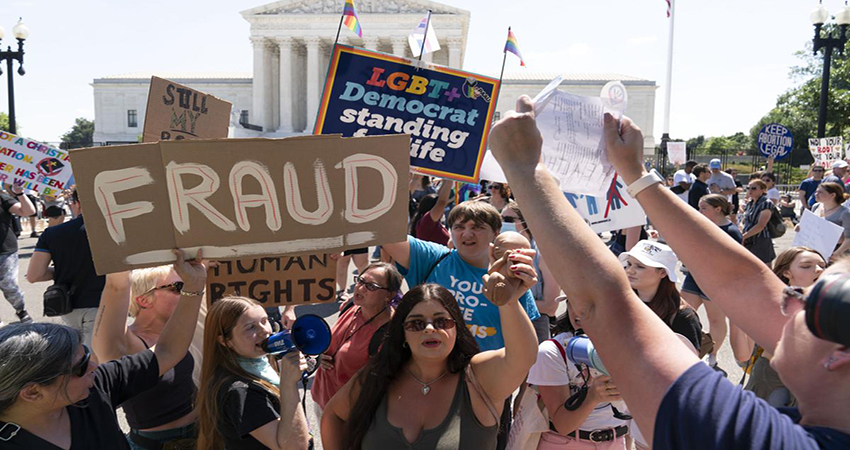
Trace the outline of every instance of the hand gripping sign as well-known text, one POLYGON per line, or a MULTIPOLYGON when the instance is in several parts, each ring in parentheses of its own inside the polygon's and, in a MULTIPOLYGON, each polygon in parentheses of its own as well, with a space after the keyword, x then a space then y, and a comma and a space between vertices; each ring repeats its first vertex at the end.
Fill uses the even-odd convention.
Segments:
POLYGON ((409 137, 404 134, 360 138, 342 138, 338 136, 310 136, 276 140, 252 139, 163 141, 158 143, 75 150, 72 154, 81 201, 86 212, 86 224, 97 271, 101 274, 168 263, 174 259, 170 249, 183 248, 191 254, 202 248, 205 257, 215 259, 245 256, 287 255, 330 252, 404 240, 407 220, 407 182, 409 137))
POLYGON ((411 136, 409 152, 411 166, 418 172, 471 183, 477 182, 499 90, 498 80, 436 65, 415 64, 405 58, 337 44, 331 57, 329 72, 314 131, 315 135, 339 133, 345 136, 360 136, 396 133, 405 133, 411 136))

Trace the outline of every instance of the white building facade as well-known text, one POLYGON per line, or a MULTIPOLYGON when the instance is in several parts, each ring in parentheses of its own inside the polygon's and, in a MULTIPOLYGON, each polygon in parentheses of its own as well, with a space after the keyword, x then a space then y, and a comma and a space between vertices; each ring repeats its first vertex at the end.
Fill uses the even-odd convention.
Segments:
MULTIPOLYGON (((340 22, 342 0, 282 0, 242 12, 242 16, 251 24, 252 74, 196 74, 162 73, 132 74, 103 77, 93 81, 95 108, 95 143, 136 142, 142 131, 150 77, 156 75, 213 95, 233 104, 231 137, 279 137, 311 132, 318 109, 334 39, 340 22)), ((357 8, 364 35, 363 40, 344 27, 338 39, 341 43, 411 58, 407 37, 428 11, 432 11, 431 21, 442 49, 422 58, 427 61, 455 68, 463 68, 470 15, 468 11, 425 0, 358 0, 357 8)), ((599 95, 603 84, 615 79, 622 80, 629 93, 628 113, 645 132, 645 152, 654 152, 653 124, 656 84, 652 81, 621 75, 590 74, 566 74, 560 89, 580 95, 599 95)), ((517 97, 522 94, 534 95, 559 74, 522 72, 505 75, 497 110, 500 115, 513 108, 517 97)))

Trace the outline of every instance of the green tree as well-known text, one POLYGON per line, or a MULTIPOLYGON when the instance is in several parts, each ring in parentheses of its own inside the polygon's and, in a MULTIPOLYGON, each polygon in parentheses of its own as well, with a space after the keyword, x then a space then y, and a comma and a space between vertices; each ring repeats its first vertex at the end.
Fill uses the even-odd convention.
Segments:
POLYGON ((93 141, 94 123, 88 119, 82 118, 77 118, 74 125, 70 131, 62 135, 61 140, 63 149, 87 147, 92 145, 93 141))
MULTIPOLYGON (((823 49, 816 54, 812 50, 814 45, 809 40, 805 49, 795 53, 802 60, 801 64, 791 68, 789 77, 797 84, 778 97, 776 106, 756 123, 750 131, 750 137, 755 143, 761 126, 770 123, 780 123, 790 130, 794 138, 794 147, 792 151, 792 165, 808 164, 813 161, 808 149, 808 139, 816 137, 823 64, 823 49)), ((829 92, 826 119, 826 136, 843 136, 846 142, 850 136, 850 46, 846 46, 842 56, 835 51, 832 55, 829 92)), ((825 32, 834 32, 834 26, 825 26, 825 32)))
POLYGON ((4 131, 8 132, 9 130, 9 118, 7 114, 2 112, 0 112, 0 131, 4 131))

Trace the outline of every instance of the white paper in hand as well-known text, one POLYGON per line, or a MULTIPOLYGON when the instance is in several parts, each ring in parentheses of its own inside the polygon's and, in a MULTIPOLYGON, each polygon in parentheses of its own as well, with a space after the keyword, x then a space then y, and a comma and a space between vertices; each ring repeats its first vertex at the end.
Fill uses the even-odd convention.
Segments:
POLYGON ((543 161, 552 174, 560 180, 562 190, 574 193, 605 197, 614 179, 615 170, 606 157, 602 130, 604 113, 608 112, 618 118, 622 116, 627 106, 627 94, 621 82, 611 82, 604 87, 601 97, 586 97, 555 90, 551 91, 544 106, 537 112, 537 125, 543 137, 543 161))
POLYGON ((805 210, 799 223, 800 231, 796 234, 792 245, 808 247, 818 251, 826 260, 831 256, 843 232, 843 228, 826 220, 816 215, 809 210, 805 210))

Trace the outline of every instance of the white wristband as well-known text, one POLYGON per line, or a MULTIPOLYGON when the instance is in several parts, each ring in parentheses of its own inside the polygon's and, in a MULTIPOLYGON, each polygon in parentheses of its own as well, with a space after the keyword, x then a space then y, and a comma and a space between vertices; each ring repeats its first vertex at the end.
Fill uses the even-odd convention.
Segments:
POLYGON ((640 178, 634 182, 627 186, 626 191, 632 198, 636 198, 637 194, 638 194, 645 189, 650 186, 657 183, 663 183, 663 179, 659 176, 655 170, 651 170, 651 171, 644 175, 640 178))

